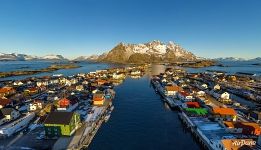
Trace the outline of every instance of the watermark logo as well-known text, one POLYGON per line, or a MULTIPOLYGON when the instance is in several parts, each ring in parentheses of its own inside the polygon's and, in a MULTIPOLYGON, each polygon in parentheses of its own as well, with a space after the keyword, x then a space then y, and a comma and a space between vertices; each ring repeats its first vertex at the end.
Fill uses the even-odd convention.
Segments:
POLYGON ((232 142, 232 146, 239 147, 246 145, 248 146, 252 146, 256 145, 256 141, 250 140, 237 140, 232 142))

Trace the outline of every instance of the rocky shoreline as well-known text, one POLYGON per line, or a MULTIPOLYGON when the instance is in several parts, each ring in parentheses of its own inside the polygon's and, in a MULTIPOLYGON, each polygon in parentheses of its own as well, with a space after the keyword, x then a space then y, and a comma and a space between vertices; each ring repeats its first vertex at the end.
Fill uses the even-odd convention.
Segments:
POLYGON ((81 67, 81 66, 74 64, 53 64, 49 66, 49 67, 41 69, 35 70, 22 70, 16 71, 4 72, 0 72, 0 78, 10 77, 14 76, 31 75, 45 72, 49 72, 56 71, 62 69, 70 69, 77 68, 81 67))

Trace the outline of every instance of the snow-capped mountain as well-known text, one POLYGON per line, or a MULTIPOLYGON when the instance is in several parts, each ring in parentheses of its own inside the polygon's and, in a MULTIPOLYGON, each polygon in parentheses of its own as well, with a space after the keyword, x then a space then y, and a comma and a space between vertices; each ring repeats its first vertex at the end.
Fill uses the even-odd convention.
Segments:
POLYGON ((23 54, 12 53, 10 54, 0 53, 0 61, 22 61, 37 60, 51 60, 49 61, 55 60, 60 61, 60 60, 62 61, 67 60, 67 59, 60 55, 48 55, 41 57, 29 55, 23 54))
POLYGON ((14 60, 12 61, 19 60, 23 61, 26 60, 34 60, 39 58, 37 56, 33 56, 24 54, 11 53, 11 54, 0 53, 0 60, 14 60))
POLYGON ((99 55, 92 55, 90 56, 82 56, 78 57, 75 59, 73 60, 76 61, 96 61, 99 57, 99 55))
POLYGON ((61 55, 57 55, 51 54, 50 55, 46 55, 42 57, 38 58, 40 59, 43 60, 68 60, 61 55))
POLYGON ((163 43, 159 41, 154 40, 154 41, 148 43, 140 44, 130 44, 120 43, 116 46, 104 56, 104 54, 103 53, 103 58, 99 57, 100 62, 101 61, 109 62, 124 63, 128 63, 126 62, 133 63, 154 62, 170 62, 182 60, 196 60, 197 58, 195 55, 190 52, 189 52, 173 42, 163 43))
POLYGON ((245 61, 246 59, 235 57, 223 57, 225 58, 219 57, 221 58, 216 58, 213 60, 220 61, 245 61))
POLYGON ((261 61, 261 57, 259 57, 250 59, 235 57, 226 57, 222 58, 216 58, 212 60, 219 61, 261 61))

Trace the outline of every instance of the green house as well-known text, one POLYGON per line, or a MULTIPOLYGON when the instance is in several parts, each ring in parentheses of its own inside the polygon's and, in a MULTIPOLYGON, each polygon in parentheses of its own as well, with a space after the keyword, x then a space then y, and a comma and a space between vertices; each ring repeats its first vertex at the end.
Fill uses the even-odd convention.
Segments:
POLYGON ((51 112, 47 117, 45 121, 44 122, 45 133, 47 137, 68 136, 71 136, 76 130, 80 125, 80 116, 78 113, 72 112, 51 112))
POLYGON ((193 115, 207 115, 208 113, 207 109, 203 108, 185 108, 185 111, 190 114, 193 115))

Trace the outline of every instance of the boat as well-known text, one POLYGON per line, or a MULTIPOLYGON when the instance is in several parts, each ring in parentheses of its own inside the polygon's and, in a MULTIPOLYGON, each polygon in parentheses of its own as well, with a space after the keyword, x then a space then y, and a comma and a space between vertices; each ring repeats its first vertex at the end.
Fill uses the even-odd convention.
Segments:
POLYGON ((108 121, 111 115, 111 113, 108 113, 105 117, 104 119, 106 123, 108 121))

